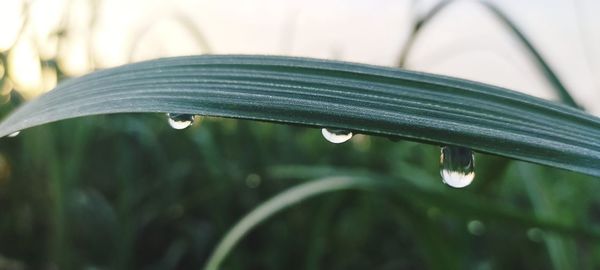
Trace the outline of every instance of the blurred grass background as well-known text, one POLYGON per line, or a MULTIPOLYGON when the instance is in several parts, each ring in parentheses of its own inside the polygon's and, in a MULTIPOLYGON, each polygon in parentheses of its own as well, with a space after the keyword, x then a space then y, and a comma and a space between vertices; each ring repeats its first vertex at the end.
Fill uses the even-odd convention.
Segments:
MULTIPOLYGON (((600 183, 591 177, 491 156, 477 154, 477 177, 471 186, 458 190, 444 186, 439 176, 439 147, 404 141, 359 135, 341 145, 330 144, 322 138, 320 130, 229 119, 203 118, 184 131, 170 129, 165 115, 124 114, 97 116, 70 120, 25 130, 18 137, 0 139, 0 269, 199 269, 228 230, 246 214, 268 199, 290 188, 324 176, 359 175, 394 183, 392 187, 384 189, 338 191, 321 195, 294 206, 265 221, 242 240, 224 262, 224 269, 600 269, 600 199, 597 195, 600 183)), ((22 42, 33 42, 26 33, 34 30, 24 15, 14 42, 2 49, 0 70, 2 95, 1 116, 5 116, 18 105, 54 86, 56 82, 77 75, 60 55, 78 52, 74 48, 61 52, 61 40, 67 40, 73 26, 67 21, 48 35, 56 40, 56 49, 46 55, 33 46, 30 52, 19 52, 22 42), (33 68, 13 68, 23 64, 28 53, 36 64, 33 68)), ((68 3, 87 3, 91 11, 103 1, 74 1, 68 3)), ((93 61, 87 61, 82 73, 98 68, 93 61)), ((29 2, 16 1, 26 16, 29 2)), ((83 50, 91 50, 84 36, 83 50)))

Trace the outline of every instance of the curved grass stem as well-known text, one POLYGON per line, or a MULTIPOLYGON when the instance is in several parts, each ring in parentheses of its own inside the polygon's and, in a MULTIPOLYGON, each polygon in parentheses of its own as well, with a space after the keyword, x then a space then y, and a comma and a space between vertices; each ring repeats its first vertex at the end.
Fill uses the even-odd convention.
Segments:
POLYGON ((222 262, 240 240, 251 230, 270 217, 282 211, 307 199, 321 194, 340 190, 349 189, 364 188, 370 186, 374 186, 375 182, 359 178, 341 177, 331 177, 320 180, 308 182, 297 186, 281 193, 263 203, 245 216, 231 229, 226 233, 210 256, 204 268, 206 270, 215 270, 219 269, 222 262))

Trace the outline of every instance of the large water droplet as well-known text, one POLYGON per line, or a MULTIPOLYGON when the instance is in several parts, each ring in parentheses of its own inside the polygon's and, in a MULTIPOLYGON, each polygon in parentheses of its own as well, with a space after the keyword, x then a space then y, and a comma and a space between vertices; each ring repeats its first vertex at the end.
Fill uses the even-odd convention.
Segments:
POLYGON ((353 134, 352 132, 343 130, 332 129, 322 128, 322 134, 326 140, 327 140, 332 143, 336 143, 337 144, 345 142, 352 138, 353 134))
POLYGON ((475 176, 474 167, 474 156, 471 149, 457 146, 446 146, 441 148, 441 164, 440 173, 445 184, 455 188, 462 188, 468 186, 473 180, 475 176))
POLYGON ((184 129, 188 127, 193 123, 194 119, 194 115, 190 114, 182 114, 168 113, 167 116, 169 117, 168 121, 170 126, 175 129, 184 129))
POLYGON ((15 137, 19 135, 20 133, 20 131, 16 131, 16 132, 9 134, 8 137, 15 137))

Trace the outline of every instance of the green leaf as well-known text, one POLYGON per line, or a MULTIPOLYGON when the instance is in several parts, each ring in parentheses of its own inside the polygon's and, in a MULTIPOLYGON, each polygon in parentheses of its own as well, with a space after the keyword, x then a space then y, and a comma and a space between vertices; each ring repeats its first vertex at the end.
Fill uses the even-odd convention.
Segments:
POLYGON ((475 150, 575 171, 600 177, 600 120, 579 110, 497 87, 454 78, 383 67, 324 60, 269 56, 189 56, 148 61, 105 70, 68 81, 50 92, 22 106, 0 124, 0 137, 19 130, 64 119, 99 114, 133 112, 169 112, 259 120, 318 127, 328 127, 375 135, 389 136, 442 145, 456 145, 469 147, 475 150))

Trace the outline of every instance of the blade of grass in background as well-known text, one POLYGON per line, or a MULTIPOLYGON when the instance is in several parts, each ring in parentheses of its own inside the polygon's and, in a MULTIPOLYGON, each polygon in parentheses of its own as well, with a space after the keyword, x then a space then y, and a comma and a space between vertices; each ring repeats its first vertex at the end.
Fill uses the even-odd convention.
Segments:
MULTIPOLYGON (((407 37, 407 40, 404 44, 400 53, 397 66, 405 68, 406 62, 424 25, 428 23, 440 13, 445 7, 449 5, 453 1, 441 1, 434 6, 423 16, 414 18, 414 23, 407 37)), ((417 4, 417 1, 414 1, 413 4, 417 4)))
MULTIPOLYGON (((194 21, 185 14, 180 12, 177 12, 171 16, 172 20, 180 25, 194 40, 197 46, 201 49, 204 54, 209 54, 213 51, 212 47, 203 33, 199 27, 194 22, 194 21)), ((158 21, 153 17, 150 22, 146 23, 144 28, 138 31, 133 39, 129 53, 128 59, 131 62, 135 61, 134 57, 137 50, 144 36, 153 28, 158 21)))
POLYGON ((546 216, 540 216, 534 217, 518 209, 467 193, 448 193, 445 187, 438 185, 432 186, 425 183, 438 183, 439 181, 420 169, 407 167, 406 174, 414 175, 415 179, 384 176, 374 173, 361 170, 330 167, 321 167, 289 165, 287 166, 275 166, 270 169, 271 176, 275 178, 295 178, 308 179, 321 178, 334 175, 352 177, 358 177, 362 179, 371 179, 372 185, 379 186, 383 184, 398 190, 403 190, 397 195, 409 197, 414 201, 424 200, 449 213, 466 218, 474 216, 484 219, 495 219, 525 227, 538 227, 557 232, 562 234, 585 238, 600 239, 600 228, 594 227, 579 226, 571 224, 566 224, 558 218, 546 216))
MULTIPOLYGON (((560 218, 561 214, 556 208, 556 204, 553 197, 549 195, 549 187, 541 182, 548 183, 544 178, 548 175, 539 168, 525 164, 517 164, 519 172, 523 179, 528 194, 532 203, 535 215, 541 218, 560 218)), ((581 266, 576 266, 576 248, 571 239, 550 232, 544 234, 543 238, 552 262, 554 269, 581 269, 581 266)))
POLYGON ((302 184, 280 193, 274 197, 266 201, 249 213, 243 218, 231 229, 227 233, 221 240, 209 258, 204 269, 209 270, 214 270, 219 269, 222 262, 243 236, 259 224, 275 214, 304 200, 324 193, 340 190, 373 187, 372 182, 361 178, 353 177, 331 177, 302 184))
POLYGON ((326 177, 295 186, 262 203, 240 220, 223 237, 207 261, 205 269, 210 270, 219 269, 223 261, 241 239, 257 226, 274 215, 309 198, 329 192, 352 189, 367 189, 380 188, 400 190, 399 196, 406 196, 409 201, 416 201, 414 196, 431 202, 444 211, 467 217, 477 216, 481 218, 506 222, 513 222, 524 227, 537 227, 561 233, 600 239, 600 234, 597 229, 583 228, 565 224, 540 217, 533 217, 504 205, 490 202, 472 195, 461 193, 460 196, 407 184, 407 181, 400 181, 357 170, 341 170, 333 168, 326 168, 298 166, 281 166, 272 168, 271 175, 277 177, 299 177, 303 178, 320 177, 326 177), (327 177, 322 174, 329 174, 336 171, 339 176, 331 176, 327 177))
MULTIPOLYGON (((573 107, 580 108, 567 89, 557 75, 526 36, 512 20, 501 10, 492 3, 485 1, 476 1, 484 7, 499 21, 507 28, 517 41, 521 43, 544 76, 558 95, 561 101, 566 104, 573 107)), ((400 67, 405 67, 407 59, 415 43, 425 26, 433 20, 437 15, 451 4, 455 2, 454 0, 441 1, 422 17, 417 19, 400 54, 398 65, 400 67)))
POLYGON ((4 136, 29 127, 75 117, 98 114, 132 112, 166 112, 260 120, 319 127, 330 127, 368 134, 398 137, 442 145, 460 145, 479 151, 600 176, 600 120, 579 110, 497 87, 448 77, 381 67, 333 61, 299 58, 267 56, 192 56, 153 60, 101 71, 66 82, 52 91, 22 106, 0 124, 0 135, 4 136))

